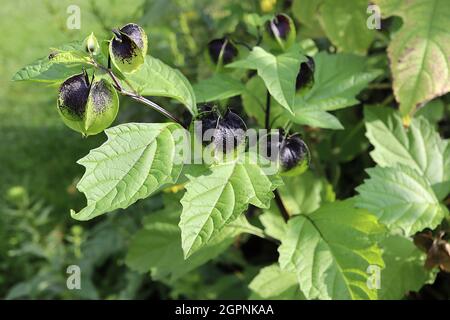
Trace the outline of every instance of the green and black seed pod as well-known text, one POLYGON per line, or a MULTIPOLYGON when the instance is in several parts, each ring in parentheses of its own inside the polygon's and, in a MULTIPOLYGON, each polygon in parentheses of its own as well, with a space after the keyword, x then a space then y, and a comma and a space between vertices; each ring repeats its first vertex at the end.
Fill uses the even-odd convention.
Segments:
POLYGON ((315 63, 312 57, 308 56, 305 57, 307 57, 307 61, 301 63, 299 73, 297 76, 296 81, 296 91, 300 90, 307 89, 312 87, 314 83, 314 79, 315 63))
POLYGON ((129 23, 118 30, 113 30, 114 36, 110 41, 109 50, 111 60, 116 67, 121 71, 126 73, 130 73, 135 71, 144 63, 148 48, 148 40, 145 31, 139 26, 133 23, 129 23))
POLYGON ((280 174, 286 176, 293 176, 302 174, 308 169, 310 160, 310 154, 309 149, 304 141, 300 138, 299 134, 295 134, 286 136, 283 130, 279 130, 274 139, 270 139, 270 135, 266 137, 267 147, 267 158, 273 158, 274 150, 278 151, 278 158, 280 170, 280 174))
POLYGON ((274 49, 280 49, 284 51, 290 47, 295 41, 296 35, 296 31, 294 23, 292 19, 288 15, 284 14, 278 14, 266 22, 265 27, 264 38, 267 44, 274 49))
POLYGON ((235 113, 229 110, 228 109, 224 116, 219 119, 218 126, 216 132, 214 136, 214 142, 216 146, 227 153, 241 145, 245 141, 246 127, 245 122, 235 113))
POLYGON ((282 141, 280 149, 280 155, 281 173, 282 175, 291 176, 299 175, 303 173, 308 169, 310 160, 310 155, 309 150, 305 142, 296 134, 287 137, 282 141))
POLYGON ((201 123, 201 132, 198 133, 202 135, 198 138, 202 139, 202 143, 205 145, 209 143, 211 141, 204 141, 203 138, 208 130, 215 129, 217 128, 220 114, 216 109, 211 106, 206 104, 206 105, 201 106, 199 109, 199 113, 196 119, 194 120, 202 122, 201 123))
POLYGON ((202 122, 202 142, 209 145, 209 141, 204 141, 203 138, 208 130, 213 130, 211 140, 215 146, 216 150, 220 150, 226 153, 233 151, 245 141, 246 130, 247 128, 242 118, 232 111, 228 109, 222 117, 217 109, 208 106, 204 106, 197 119, 202 122))
POLYGON ((208 51, 210 56, 212 60, 215 64, 227 64, 231 62, 236 58, 238 54, 238 50, 234 44, 227 38, 222 38, 218 39, 214 39, 208 43, 208 51))
POLYGON ((117 93, 111 84, 104 79, 90 81, 86 72, 72 76, 64 81, 60 87, 57 103, 58 110, 65 124, 72 129, 86 136, 98 134, 111 125, 117 115, 119 106, 119 102, 117 93))

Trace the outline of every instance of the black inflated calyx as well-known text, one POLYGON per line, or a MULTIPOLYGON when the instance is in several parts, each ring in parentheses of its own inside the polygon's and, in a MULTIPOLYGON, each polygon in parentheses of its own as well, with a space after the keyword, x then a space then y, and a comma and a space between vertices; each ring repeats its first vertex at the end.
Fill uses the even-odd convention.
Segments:
POLYGON ((222 60, 223 64, 227 64, 233 61, 234 58, 238 55, 238 51, 236 47, 226 38, 221 38, 219 39, 214 39, 208 43, 208 48, 209 54, 211 58, 216 64, 220 62, 220 58, 222 55, 222 60))
POLYGON ((81 117, 84 114, 89 94, 90 88, 89 80, 85 72, 71 77, 64 81, 60 88, 59 97, 59 108, 63 111, 73 115, 81 117))
POLYGON ((296 135, 285 138, 281 144, 280 153, 280 158, 281 164, 284 170, 289 170, 295 167, 307 157, 308 151, 307 147, 303 140, 297 135, 296 135))
POLYGON ((269 34, 274 38, 277 36, 281 38, 282 39, 287 39, 288 35, 291 30, 291 27, 290 22, 288 17, 282 14, 278 14, 272 19, 266 23, 266 28, 269 34))
POLYGON ((301 63, 299 73, 297 76, 296 81, 296 89, 298 90, 306 86, 310 86, 314 83, 314 79, 315 63, 312 57, 308 56, 307 57, 307 61, 301 63))
POLYGON ((132 58, 137 56, 137 46, 135 42, 128 36, 119 32, 114 32, 115 36, 112 40, 112 50, 115 57, 119 59, 123 64, 124 62, 131 63, 132 58))
POLYGON ((214 137, 214 142, 217 148, 221 148, 225 152, 230 152, 238 146, 245 140, 245 136, 246 126, 243 120, 235 113, 229 110, 228 110, 223 117, 219 119, 218 125, 214 137))

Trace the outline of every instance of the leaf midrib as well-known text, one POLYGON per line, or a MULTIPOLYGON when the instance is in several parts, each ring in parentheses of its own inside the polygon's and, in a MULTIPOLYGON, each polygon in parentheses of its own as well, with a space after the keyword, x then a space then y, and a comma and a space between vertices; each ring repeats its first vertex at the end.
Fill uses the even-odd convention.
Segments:
MULTIPOLYGON (((350 289, 351 286, 344 275, 344 272, 339 263, 333 250, 331 245, 328 240, 324 236, 319 228, 311 217, 305 214, 300 214, 308 221, 309 221, 314 228, 318 233, 320 237, 324 241, 333 257, 333 260, 344 282, 348 292, 352 300, 354 296, 352 291, 350 289)), ((335 276, 333 281, 335 282, 336 280, 336 276, 335 276)), ((313 263, 314 265, 314 261, 313 259, 313 263)), ((316 250, 313 251, 316 252, 316 250)))
MULTIPOLYGON (((210 220, 212 211, 216 208, 217 203, 223 194, 223 192, 225 188, 229 183, 230 185, 230 179, 233 175, 236 167, 236 163, 233 163, 233 168, 231 171, 229 176, 227 177, 226 182, 211 189, 213 189, 220 188, 220 192, 218 192, 218 196, 214 200, 214 205, 212 206, 208 206, 208 208, 210 208, 205 216, 206 217, 201 225, 200 231, 202 231, 204 228, 207 222, 210 220)), ((190 256, 192 253, 192 247, 195 242, 199 236, 200 232, 198 232, 193 238, 189 246, 189 250, 186 253, 186 257, 190 256)), ((189 203, 192 203, 193 198, 189 198, 189 203)), ((190 204, 188 209, 192 210, 192 206, 190 204)), ((198 197, 202 195, 204 195, 204 193, 196 195, 198 197)), ((235 202, 233 205, 233 212, 235 207, 235 206, 235 202)), ((183 204, 187 202, 182 200, 183 204)), ((212 232, 216 232, 219 230, 215 230, 212 232)), ((225 165, 229 165, 229 162, 228 164, 225 165)))

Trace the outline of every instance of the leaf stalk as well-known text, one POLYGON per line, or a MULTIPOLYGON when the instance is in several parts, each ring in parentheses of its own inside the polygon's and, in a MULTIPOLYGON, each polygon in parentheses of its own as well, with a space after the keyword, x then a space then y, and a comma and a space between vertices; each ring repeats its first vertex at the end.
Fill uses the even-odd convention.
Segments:
POLYGON ((117 91, 123 95, 128 96, 133 99, 145 105, 158 112, 166 117, 182 126, 183 128, 187 129, 187 127, 184 123, 158 104, 144 97, 137 93, 137 91, 133 89, 127 81, 127 85, 132 89, 132 92, 124 89, 120 82, 120 81, 111 69, 99 64, 95 61, 93 61, 94 66, 102 70, 107 73, 113 82, 113 85, 117 91))

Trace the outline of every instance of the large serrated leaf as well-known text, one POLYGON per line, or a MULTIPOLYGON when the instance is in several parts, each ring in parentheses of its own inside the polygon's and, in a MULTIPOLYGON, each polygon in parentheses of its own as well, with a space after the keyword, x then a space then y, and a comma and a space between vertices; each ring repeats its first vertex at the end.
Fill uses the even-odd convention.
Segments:
POLYGON ((279 262, 282 269, 296 272, 301 290, 307 299, 375 299, 377 295, 376 289, 367 287, 367 282, 369 275, 366 271, 369 265, 384 266, 380 250, 374 238, 378 237, 384 230, 375 217, 365 210, 355 208, 353 199, 324 205, 312 214, 296 216, 289 221, 288 230, 282 239, 282 244, 279 248, 279 262))
POLYGON ((287 228, 287 225, 280 212, 276 204, 275 203, 271 205, 270 209, 264 211, 259 217, 260 222, 264 226, 264 230, 265 234, 275 239, 280 240, 286 232, 287 228))
POLYGON ((322 0, 319 8, 320 14, 319 19, 324 30, 329 39, 337 46, 340 51, 355 53, 360 54, 365 54, 370 46, 375 37, 377 31, 369 29, 367 23, 369 16, 367 13, 368 0, 322 0))
POLYGON ((77 73, 81 73, 82 67, 89 68, 88 61, 89 56, 82 51, 82 42, 73 42, 53 49, 52 53, 47 57, 41 58, 24 67, 15 74, 12 79, 14 81, 33 81, 51 83, 59 83, 71 76, 77 73))
POLYGON ((448 0, 414 0, 406 1, 376 0, 375 3, 380 6, 383 17, 398 16, 402 18, 403 24, 399 31, 395 33, 388 47, 388 54, 390 59, 394 93, 399 104, 402 115, 411 114, 423 103, 450 91, 450 65, 449 61, 450 51, 450 18, 450 8, 448 0))
POLYGON ((249 287, 259 298, 279 300, 287 299, 291 300, 304 298, 299 288, 296 273, 288 271, 281 270, 278 264, 274 264, 264 268, 263 267, 249 285, 249 287))
POLYGON ((434 229, 442 220, 445 216, 446 212, 440 204, 427 180, 423 177, 415 170, 409 167, 402 165, 398 165, 393 168, 387 168, 377 167, 366 170, 370 177, 364 183, 356 189, 360 194, 357 198, 357 207, 365 208, 379 217, 380 222, 385 224, 391 230, 400 231, 407 236, 411 235, 426 228, 434 229))
POLYGON ((316 38, 323 37, 323 32, 337 48, 340 51, 359 54, 365 54, 373 41, 377 31, 369 29, 368 22, 370 16, 367 11, 368 5, 368 0, 295 0, 292 9, 294 15, 301 23, 303 28, 307 26, 306 33, 316 38))
POLYGON ((390 236, 383 240, 380 244, 383 250, 383 258, 385 262, 385 268, 381 270, 379 299, 403 299, 407 293, 411 291, 418 291, 425 283, 430 281, 433 277, 432 272, 424 268, 424 263, 426 255, 417 248, 410 239, 400 236, 390 236))
POLYGON ((259 47, 254 47, 248 56, 243 60, 237 61, 227 65, 227 67, 253 69, 257 70, 258 75, 262 78, 268 90, 277 102, 290 112, 292 112, 295 94, 295 81, 299 71, 301 63, 307 60, 297 45, 294 45, 286 52, 276 56, 259 47))
POLYGON ((340 122, 335 116, 328 112, 317 108, 314 106, 309 106, 307 107, 303 107, 295 113, 295 117, 292 117, 292 121, 298 124, 305 125, 312 127, 322 128, 326 129, 339 130, 344 129, 343 125, 340 122))
POLYGON ((369 70, 367 58, 349 54, 338 54, 332 55, 325 52, 320 52, 314 58, 316 69, 314 75, 314 85, 305 95, 296 97, 295 101, 293 121, 297 123, 318 127, 334 129, 342 129, 342 126, 337 118, 327 112, 344 108, 357 104, 356 95, 381 73, 377 70, 369 70))
POLYGON ((151 56, 146 55, 144 64, 135 72, 127 75, 127 80, 138 93, 144 96, 160 96, 172 98, 180 102, 194 115, 197 113, 196 100, 194 92, 189 82, 181 72, 167 65, 160 60, 151 56))
POLYGON ((48 58, 42 58, 25 67, 20 70, 13 76, 12 81, 32 81, 52 83, 57 83, 62 82, 69 77, 77 73, 81 73, 81 64, 78 63, 69 65, 70 64, 53 63, 48 61, 48 58))
POLYGON ((175 142, 173 131, 182 130, 180 126, 172 123, 150 124, 128 123, 105 130, 108 140, 100 147, 92 150, 89 154, 77 162, 86 168, 86 172, 76 187, 87 196, 87 206, 79 212, 72 211, 72 218, 79 220, 88 220, 110 211, 121 208, 125 208, 140 199, 146 198, 166 184, 175 182, 182 168, 182 164, 180 152, 183 148, 177 148, 177 143, 182 143, 183 138, 175 142))
POLYGON ((375 148, 370 154, 376 163, 383 167, 394 166, 398 164, 409 166, 428 179, 439 199, 443 199, 450 191, 450 145, 448 140, 443 140, 432 124, 422 117, 413 119, 408 129, 404 128, 401 117, 398 113, 391 109, 380 107, 366 107, 364 111, 367 131, 366 135, 375 148))
POLYGON ((334 193, 330 198, 330 194, 334 192, 329 192, 331 187, 325 179, 319 179, 312 171, 308 171, 303 174, 298 176, 288 177, 283 177, 284 185, 279 188, 279 191, 283 199, 283 202, 286 208, 292 215, 301 214, 306 214, 311 213, 318 209, 322 203, 334 201, 334 193))
POLYGON ((210 174, 192 178, 186 186, 186 192, 181 201, 183 208, 180 223, 183 250, 186 258, 210 241, 210 239, 227 225, 234 221, 247 209, 249 204, 262 208, 268 208, 273 197, 272 191, 282 183, 277 176, 268 177, 257 164, 250 163, 250 160, 240 161, 236 160, 223 163, 215 164, 210 167, 210 174))

